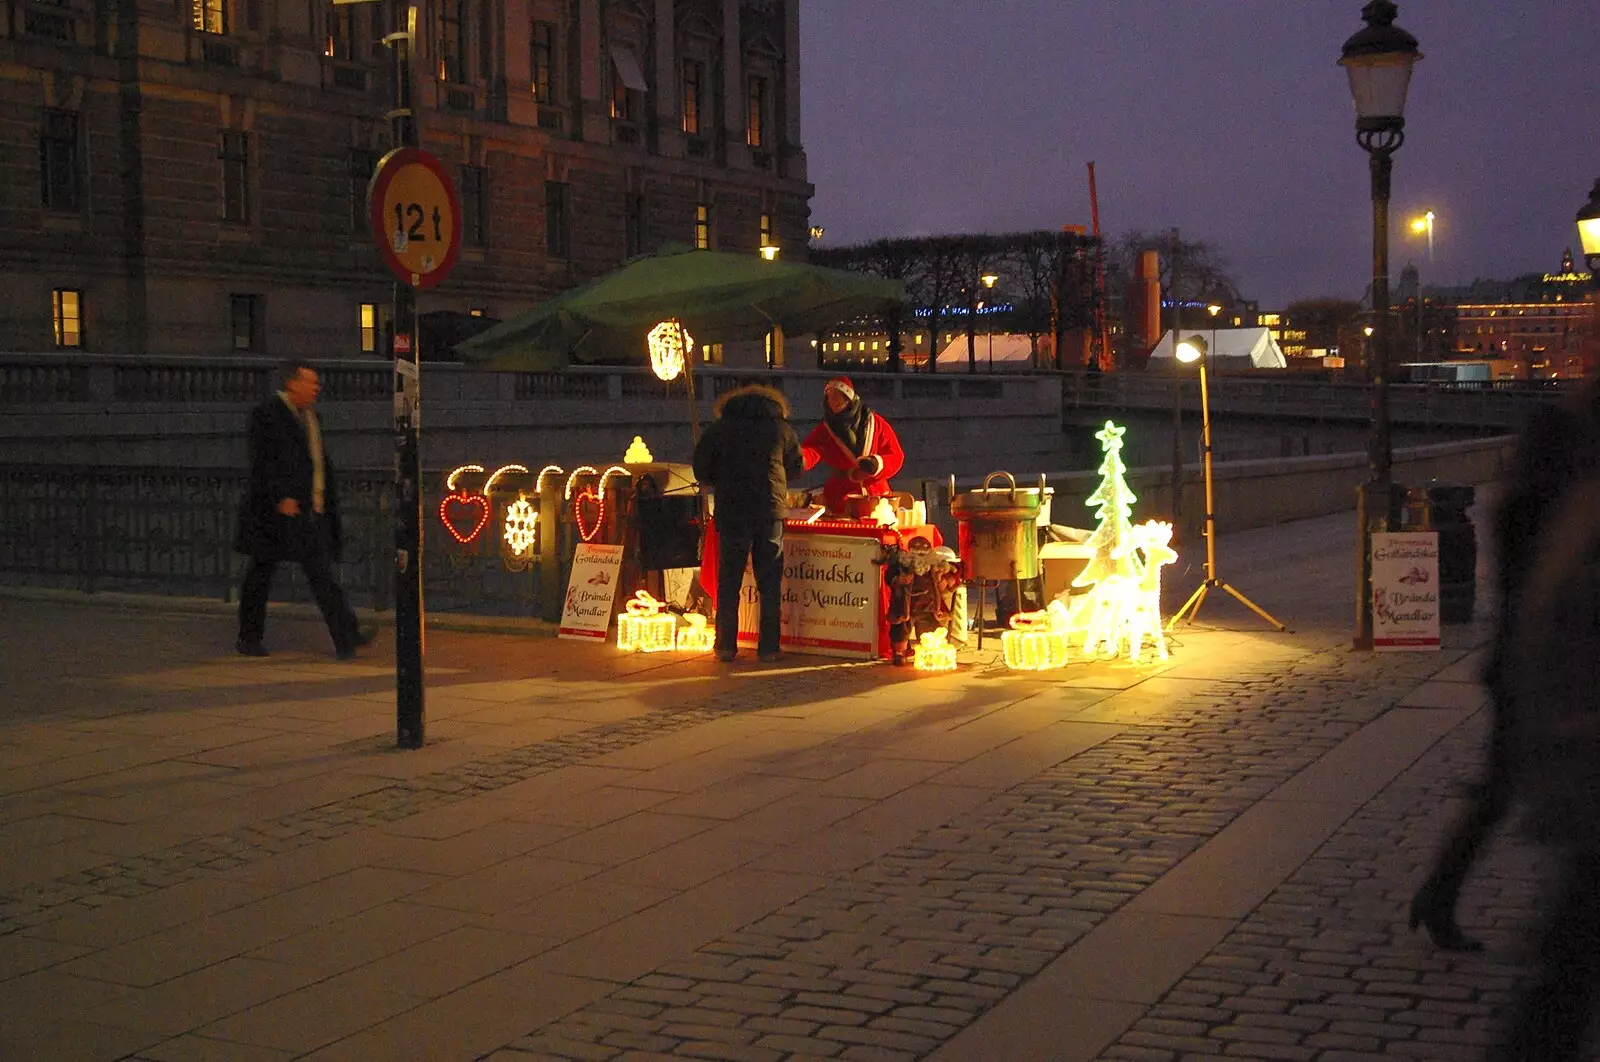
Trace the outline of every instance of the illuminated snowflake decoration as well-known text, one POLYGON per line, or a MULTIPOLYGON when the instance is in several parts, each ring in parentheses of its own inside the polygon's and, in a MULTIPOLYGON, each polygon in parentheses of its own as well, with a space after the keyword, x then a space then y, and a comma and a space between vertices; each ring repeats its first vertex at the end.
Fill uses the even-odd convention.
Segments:
POLYGON ((535 545, 538 513, 529 503, 524 495, 519 494, 518 500, 508 506, 504 524, 503 537, 513 555, 520 557, 526 556, 535 545))
POLYGON ((669 319, 658 324, 646 335, 653 373, 664 382, 675 379, 684 371, 686 360, 692 353, 695 341, 683 328, 681 322, 676 319, 669 319))

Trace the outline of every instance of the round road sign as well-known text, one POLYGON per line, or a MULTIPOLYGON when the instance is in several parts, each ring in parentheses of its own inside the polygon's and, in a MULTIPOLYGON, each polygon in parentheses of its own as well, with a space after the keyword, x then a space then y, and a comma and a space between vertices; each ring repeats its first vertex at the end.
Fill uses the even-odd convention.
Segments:
POLYGON ((444 280, 455 263, 461 243, 461 206, 455 187, 442 163, 429 153, 415 148, 400 148, 386 154, 377 166, 369 184, 368 197, 372 236, 389 267, 400 281, 415 288, 430 288, 444 280))

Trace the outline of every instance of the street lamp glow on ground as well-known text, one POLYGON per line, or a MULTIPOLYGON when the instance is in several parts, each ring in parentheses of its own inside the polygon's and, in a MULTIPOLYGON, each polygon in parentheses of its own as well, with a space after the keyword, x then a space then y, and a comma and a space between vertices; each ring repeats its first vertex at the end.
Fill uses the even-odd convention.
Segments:
POLYGON ((1368 449, 1368 478, 1360 494, 1358 580, 1354 646, 1364 649, 1372 648, 1371 535, 1387 528, 1392 481, 1391 432, 1387 388, 1390 341, 1388 269, 1388 224, 1392 155, 1404 142, 1404 108, 1413 68, 1422 57, 1415 37, 1394 25, 1399 10, 1391 0, 1370 0, 1361 11, 1366 27, 1344 42, 1339 63, 1346 69, 1357 116, 1356 127, 1358 144, 1369 154, 1373 216, 1373 249, 1372 304, 1376 341, 1369 365, 1372 417, 1368 449))
POLYGON ((1211 432, 1209 412, 1208 377, 1206 363, 1209 349, 1202 337, 1193 336, 1177 344, 1174 349, 1175 360, 1185 365, 1198 363, 1202 414, 1202 450, 1204 485, 1204 535, 1206 543, 1205 578, 1186 602, 1172 617, 1168 624, 1169 631, 1181 620, 1194 622, 1208 592, 1215 587, 1224 591, 1281 631, 1289 629, 1243 594, 1217 576, 1211 432))

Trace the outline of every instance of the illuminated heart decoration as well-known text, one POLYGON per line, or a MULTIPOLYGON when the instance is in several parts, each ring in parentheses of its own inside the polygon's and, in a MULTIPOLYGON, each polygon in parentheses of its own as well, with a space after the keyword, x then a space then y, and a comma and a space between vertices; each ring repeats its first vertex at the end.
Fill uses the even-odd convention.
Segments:
POLYGON ((588 542, 592 541, 598 536, 605 517, 605 506, 604 499, 594 487, 585 487, 576 492, 573 497, 573 514, 575 523, 583 541, 588 542), (594 512, 592 523, 588 522, 585 515, 586 508, 592 508, 594 512))
POLYGON ((439 513, 441 520, 453 538, 463 545, 473 542, 491 519, 489 501, 479 494, 470 494, 463 490, 445 496, 441 503, 439 513))

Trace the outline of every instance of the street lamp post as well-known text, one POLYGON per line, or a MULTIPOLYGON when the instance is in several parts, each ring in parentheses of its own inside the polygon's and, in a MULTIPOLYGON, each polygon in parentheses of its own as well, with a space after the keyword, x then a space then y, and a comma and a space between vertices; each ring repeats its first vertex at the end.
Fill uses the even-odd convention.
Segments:
MULTIPOLYGON (((993 374, 993 325, 992 321, 986 326, 987 340, 987 357, 989 374, 993 374)), ((987 273, 980 278, 985 289, 991 293, 990 298, 992 298, 992 292, 999 278, 997 274, 987 273)))
POLYGON ((1392 0, 1370 0, 1361 11, 1366 27, 1348 39, 1343 46, 1339 63, 1346 68, 1357 115, 1357 141, 1369 155, 1373 217, 1373 257, 1372 302, 1376 343, 1370 360, 1371 424, 1368 448, 1368 477, 1360 495, 1358 581, 1355 641, 1356 648, 1372 648, 1371 535, 1387 528, 1392 481, 1391 427, 1387 392, 1390 346, 1388 271, 1388 216, 1392 155, 1404 142, 1404 106, 1414 64, 1422 58, 1416 38, 1393 24, 1399 12, 1392 0))
POLYGON ((1578 212, 1576 219, 1582 249, 1586 262, 1592 271, 1600 270, 1600 179, 1597 179, 1591 193, 1590 199, 1578 212))
POLYGON ((1218 315, 1222 309, 1222 305, 1215 303, 1209 303, 1206 308, 1211 318, 1211 342, 1207 352, 1207 361, 1209 365, 1216 345, 1217 319, 1218 315))
MULTIPOLYGON (((1430 274, 1434 263, 1434 225, 1436 214, 1430 210, 1411 220, 1411 229, 1413 233, 1426 236, 1427 244, 1427 263, 1430 268, 1430 274)), ((1424 355, 1423 326, 1423 297, 1419 271, 1416 296, 1417 303, 1416 318, 1416 351, 1419 362, 1424 355)))

